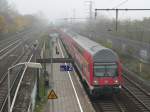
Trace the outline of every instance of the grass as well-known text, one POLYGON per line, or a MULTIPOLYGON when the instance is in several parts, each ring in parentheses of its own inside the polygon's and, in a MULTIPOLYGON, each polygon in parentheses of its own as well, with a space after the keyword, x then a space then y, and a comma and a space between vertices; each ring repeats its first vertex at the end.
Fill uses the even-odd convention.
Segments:
POLYGON ((34 112, 44 112, 44 108, 47 102, 47 96, 44 96, 41 100, 36 102, 35 108, 34 112))
POLYGON ((40 81, 39 86, 40 92, 39 90, 40 100, 37 99, 36 102, 35 108, 34 112, 43 112, 44 110, 44 108, 47 102, 47 89, 44 84, 44 77, 42 75, 45 75, 43 74, 40 76, 40 80, 39 83, 40 81))
POLYGON ((150 81, 150 68, 149 70, 150 66, 150 65, 142 62, 143 61, 141 61, 137 59, 127 55, 119 54, 119 55, 124 66, 127 67, 127 68, 135 73, 139 76, 146 80, 150 81), (140 65, 141 67, 141 72, 140 69, 140 65))

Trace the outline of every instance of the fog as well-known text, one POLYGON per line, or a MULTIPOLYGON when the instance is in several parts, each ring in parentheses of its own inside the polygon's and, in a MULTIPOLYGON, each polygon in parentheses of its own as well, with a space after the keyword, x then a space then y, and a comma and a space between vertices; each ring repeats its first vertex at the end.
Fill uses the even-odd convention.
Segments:
MULTIPOLYGON (((74 16, 80 18, 84 18, 88 17, 89 9, 89 4, 87 1, 89 0, 9 0, 10 3, 14 4, 14 5, 19 12, 23 14, 30 14, 42 12, 45 16, 49 18, 49 20, 54 20, 64 18, 69 18, 74 16)), ((95 8, 149 8, 150 0, 94 0, 92 1, 93 13, 95 8)), ((150 14, 150 10, 149 12, 144 11, 142 12, 133 12, 130 14, 129 15, 124 12, 122 12, 123 14, 119 13, 122 15, 119 17, 123 17, 123 15, 128 18, 132 17, 135 18, 141 17, 141 15, 143 16, 147 16, 150 14), (133 15, 135 16, 132 16, 133 15)), ((105 13, 110 16, 110 15, 114 16, 113 12, 112 14, 111 14, 107 12, 103 12, 100 14, 105 13)))

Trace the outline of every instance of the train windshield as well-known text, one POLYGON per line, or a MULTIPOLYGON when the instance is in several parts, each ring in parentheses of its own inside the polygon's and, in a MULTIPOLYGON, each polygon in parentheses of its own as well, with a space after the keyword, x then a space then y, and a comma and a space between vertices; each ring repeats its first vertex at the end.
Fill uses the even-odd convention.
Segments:
POLYGON ((117 76, 117 65, 115 64, 111 65, 95 65, 94 68, 94 75, 97 77, 113 77, 117 76))

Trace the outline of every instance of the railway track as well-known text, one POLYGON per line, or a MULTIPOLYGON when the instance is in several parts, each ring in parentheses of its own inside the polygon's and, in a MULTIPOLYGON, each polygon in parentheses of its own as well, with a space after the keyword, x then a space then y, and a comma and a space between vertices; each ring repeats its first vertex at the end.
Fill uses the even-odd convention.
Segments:
POLYGON ((141 85, 139 85, 130 79, 126 76, 124 74, 123 78, 124 77, 125 86, 123 86, 124 91, 125 89, 126 94, 133 102, 138 108, 137 111, 142 112, 150 112, 150 94, 142 88, 139 86, 141 85))
POLYGON ((123 87, 123 90, 121 94, 121 95, 110 97, 103 97, 98 100, 92 100, 93 107, 95 108, 96 112, 126 112, 130 112, 132 110, 134 112, 150 112, 150 94, 139 85, 127 77, 127 76, 123 75, 125 84, 123 87), (132 105, 132 106, 130 105, 131 103, 132 105), (125 94, 122 94, 123 93, 125 94))
POLYGON ((3 54, 3 60, 0 60, 0 70, 1 68, 0 75, 0 85, 2 83, 6 76, 8 67, 12 65, 18 63, 16 62, 20 62, 19 61, 23 56, 25 52, 23 51, 23 47, 20 42, 18 44, 17 42, 11 50, 8 50, 10 49, 5 50, 5 54, 3 54))
MULTIPOLYGON (((29 106, 31 102, 31 99, 30 99, 32 91, 33 91, 34 85, 36 80, 35 77, 35 69, 31 68, 27 68, 29 69, 26 69, 26 71, 22 80, 19 91, 18 92, 17 96, 12 112, 18 112, 22 111, 26 112, 28 109, 28 112, 29 112, 29 106)), ((30 61, 35 61, 34 55, 33 58, 31 56, 30 61)))
POLYGON ((127 107, 120 101, 119 100, 115 95, 111 97, 102 97, 98 100, 92 101, 92 103, 94 107, 96 112, 127 112, 127 107))
MULTIPOLYGON (((33 51, 31 45, 32 41, 33 43, 34 38, 28 38, 30 37, 38 31, 30 32, 32 31, 27 31, 30 33, 24 32, 28 34, 27 35, 23 35, 25 33, 21 33, 20 35, 21 37, 21 34, 25 39, 23 42, 21 38, 20 39, 16 39, 20 37, 17 36, 15 41, 15 38, 14 41, 6 42, 5 44, 1 45, 0 46, 0 59, 1 57, 0 64, 0 70, 1 68, 0 75, 0 112, 7 112, 8 106, 7 98, 8 93, 7 86, 7 71, 8 67, 17 63, 22 62, 28 61, 29 57, 33 51), (26 49, 24 51, 23 47, 25 47, 22 45, 28 45, 26 49), (10 45, 7 45, 8 44, 10 45)), ((21 72, 23 71, 23 66, 21 67, 17 67, 12 70, 16 72, 12 72, 10 77, 11 81, 11 101, 12 99, 16 88, 18 84, 18 82, 21 76, 21 72)))
MULTIPOLYGON (((8 108, 7 103, 7 91, 8 93, 7 86, 7 72, 3 73, 5 74, 1 74, 0 83, 0 112, 7 112, 7 106, 8 108)), ((12 59, 10 64, 10 61, 7 66, 4 66, 5 70, 6 69, 10 66, 17 63, 22 62, 28 61, 28 55, 31 54, 32 51, 30 50, 27 51, 29 52, 25 51, 27 52, 22 52, 22 48, 20 45, 19 49, 16 49, 15 51, 18 56, 17 55, 17 60, 15 57, 15 59, 12 63, 12 59)), ((19 66, 18 68, 14 70, 17 72, 11 74, 11 78, 10 76, 11 82, 11 98, 13 98, 14 93, 16 89, 18 82, 21 76, 20 73, 21 75, 22 70, 19 66)), ((30 41, 31 43, 31 40, 30 41)))
POLYGON ((4 41, 0 41, 0 50, 1 50, 8 46, 9 45, 10 45, 14 43, 19 40, 22 40, 18 38, 13 38, 15 39, 10 39, 12 40, 8 39, 10 40, 6 39, 4 41))
POLYGON ((24 41, 20 40, 22 39, 14 40, 16 41, 12 43, 8 42, 9 43, 11 44, 6 45, 4 46, 8 46, 0 50, 0 70, 1 68, 0 73, 0 82, 1 84, 4 79, 5 78, 8 67, 12 65, 17 63, 22 58, 24 54, 27 50, 31 50, 32 48, 28 46, 32 46, 30 45, 33 40, 34 39, 28 38, 26 38, 26 35, 24 41), (26 48, 27 47, 29 48, 26 48))
POLYGON ((7 46, 9 44, 13 43, 19 39, 21 40, 24 38, 22 38, 25 34, 29 33, 34 29, 28 29, 30 30, 26 30, 14 35, 9 37, 5 39, 0 41, 0 50, 7 46))
MULTIPOLYGON (((0 94, 0 112, 5 112, 6 111, 7 112, 7 103, 8 95, 7 91, 8 93, 7 86, 8 88, 7 81, 7 77, 2 81, 2 83, 0 85, 0 91, 1 89, 0 94)), ((21 76, 22 70, 22 68, 20 67, 16 69, 15 72, 14 71, 11 75, 11 79, 10 77, 11 81, 11 100, 13 98, 15 90, 17 86, 19 80, 21 76)), ((28 53, 21 59, 24 61, 31 61, 28 59, 31 59, 27 56, 30 55, 28 53)), ((7 76, 7 74, 5 75, 7 76)))
POLYGON ((5 57, 13 51, 20 45, 21 45, 21 40, 19 39, 14 42, 10 44, 6 47, 0 50, 0 60, 4 59, 5 57))
MULTIPOLYGON (((0 41, 0 50, 7 46, 8 44, 14 43, 16 40, 18 40, 19 38, 17 38, 18 36, 16 35, 17 36, 10 37, 0 41)), ((21 38, 20 39, 21 39, 21 38)))

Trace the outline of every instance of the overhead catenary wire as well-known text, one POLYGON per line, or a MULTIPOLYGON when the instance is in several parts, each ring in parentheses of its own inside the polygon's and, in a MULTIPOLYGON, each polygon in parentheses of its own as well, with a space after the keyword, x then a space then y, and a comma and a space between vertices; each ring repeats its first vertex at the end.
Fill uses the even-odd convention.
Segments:
POLYGON ((127 0, 125 0, 123 1, 114 7, 112 8, 114 9, 119 7, 129 1, 127 0))
POLYGON ((95 18, 96 20, 97 12, 98 11, 116 11, 116 32, 118 28, 117 29, 118 24, 117 26, 118 18, 118 12, 121 11, 149 11, 150 9, 137 9, 139 8, 135 9, 125 9, 119 8, 113 9, 115 8, 111 9, 97 9, 96 7, 95 12, 95 18))

